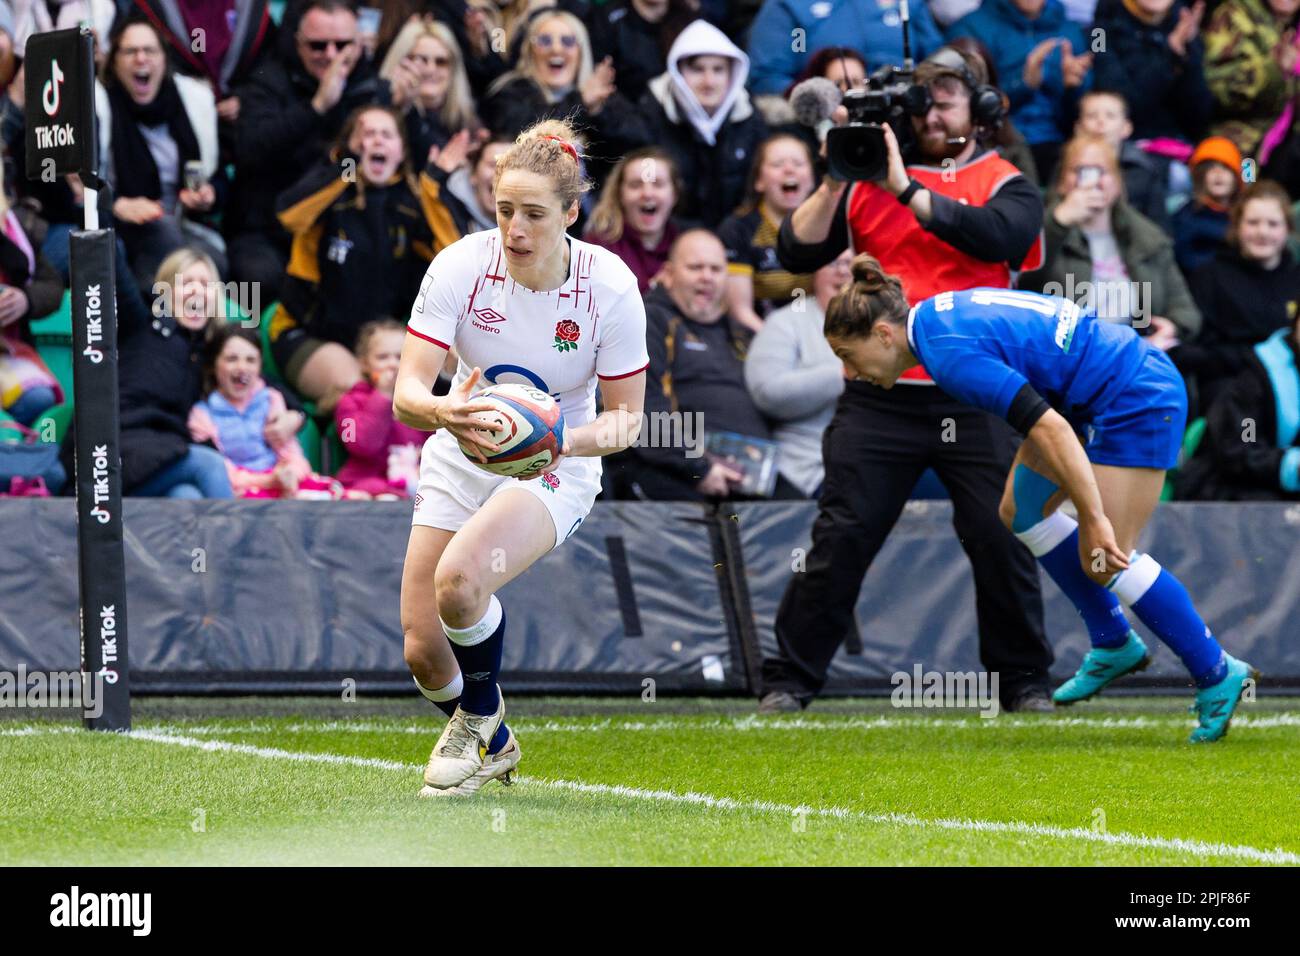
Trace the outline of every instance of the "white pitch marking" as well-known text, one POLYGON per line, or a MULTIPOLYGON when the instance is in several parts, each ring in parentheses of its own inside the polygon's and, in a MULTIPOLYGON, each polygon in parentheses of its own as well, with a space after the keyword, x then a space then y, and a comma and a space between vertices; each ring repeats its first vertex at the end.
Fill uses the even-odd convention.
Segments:
MULTIPOLYGON (((1254 847, 1178 838, 1151 837, 1138 834, 1097 832, 1086 828, 1065 828, 1026 822, 923 818, 903 813, 869 813, 836 806, 828 807, 797 806, 766 801, 739 801, 732 798, 693 793, 539 778, 521 777, 519 781, 548 789, 600 795, 613 795, 648 801, 704 806, 715 809, 794 815, 801 814, 915 828, 1004 833, 1174 851, 1205 858, 1226 857, 1269 863, 1300 864, 1300 855, 1279 848, 1265 850, 1254 847)), ((205 740, 152 730, 130 732, 124 736, 147 741, 188 747, 210 752, 228 752, 264 758, 418 772, 421 765, 381 759, 326 753, 301 752, 216 740, 205 740)))
POLYGON ((0 729, 0 737, 15 737, 36 736, 50 734, 74 733, 82 731, 81 726, 51 725, 25 725, 17 727, 0 729))
MULTIPOLYGON (((878 716, 872 717, 838 717, 830 714, 780 718, 751 715, 701 720, 679 717, 632 720, 608 718, 591 721, 576 721, 551 718, 517 718, 510 721, 511 726, 530 733, 647 732, 673 732, 685 729, 736 731, 814 731, 900 729, 1008 730, 1012 731, 1087 728, 1110 729, 1175 728, 1193 727, 1194 721, 1181 715, 1124 717, 1004 716, 992 720, 969 717, 878 716)), ((284 724, 252 723, 211 726, 163 725, 170 729, 196 735, 229 733, 376 733, 426 735, 438 730, 438 722, 431 719, 427 726, 412 726, 409 718, 395 718, 391 721, 328 721, 284 724)), ((1232 730, 1300 727, 1300 714, 1286 712, 1255 716, 1240 714, 1234 717, 1232 730)))
POLYGON ((204 740, 194 737, 174 735, 161 730, 133 730, 124 735, 130 738, 189 747, 210 752, 229 752, 249 756, 305 762, 347 765, 389 770, 409 771, 420 767, 390 760, 324 753, 301 752, 216 740, 204 740))
POLYGON ((808 815, 841 819, 855 819, 881 824, 978 832, 997 832, 1080 840, 1124 846, 1173 850, 1201 857, 1231 857, 1271 863, 1300 864, 1300 855, 1280 849, 1264 850, 1255 847, 1177 838, 1151 837, 1138 834, 1097 832, 1086 828, 1063 828, 1045 824, 964 819, 924 818, 905 813, 871 813, 838 807, 795 806, 764 801, 741 801, 691 792, 683 793, 622 786, 520 777, 518 781, 584 793, 615 795, 639 799, 699 805, 717 809, 808 815))

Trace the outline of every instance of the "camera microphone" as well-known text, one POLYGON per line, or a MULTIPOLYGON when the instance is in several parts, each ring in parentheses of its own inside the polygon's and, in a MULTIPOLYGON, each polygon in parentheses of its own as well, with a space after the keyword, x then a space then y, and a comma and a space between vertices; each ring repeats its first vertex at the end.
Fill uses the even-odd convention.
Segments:
POLYGON ((835 83, 822 77, 813 77, 796 85, 788 98, 797 123, 816 129, 819 140, 824 138, 831 125, 831 115, 842 102, 843 94, 835 83))

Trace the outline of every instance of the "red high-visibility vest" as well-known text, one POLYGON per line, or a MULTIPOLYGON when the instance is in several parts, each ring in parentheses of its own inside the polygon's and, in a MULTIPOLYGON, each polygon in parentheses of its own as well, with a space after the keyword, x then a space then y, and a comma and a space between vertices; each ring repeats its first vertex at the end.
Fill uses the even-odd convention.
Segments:
MULTIPOLYGON (((886 272, 899 276, 908 304, 914 304, 939 293, 985 286, 1009 288, 1012 269, 1007 262, 988 262, 969 256, 925 229, 911 210, 898 203, 897 198, 873 182, 860 181, 852 185, 847 205, 847 219, 854 253, 867 252, 879 260, 886 272)), ((907 166, 908 174, 930 191, 969 205, 984 206, 1008 180, 1021 174, 1017 168, 990 150, 966 165, 948 168, 918 165, 907 166)), ((1040 227, 1039 236, 1020 268, 1026 271, 1042 267, 1045 245, 1040 227)), ((902 374, 902 380, 932 382, 921 365, 902 374)))

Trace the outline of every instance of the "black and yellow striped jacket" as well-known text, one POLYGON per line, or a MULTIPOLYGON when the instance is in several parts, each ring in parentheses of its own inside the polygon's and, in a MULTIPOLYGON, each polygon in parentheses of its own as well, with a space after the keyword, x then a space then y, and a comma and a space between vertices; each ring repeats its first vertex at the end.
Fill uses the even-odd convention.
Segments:
POLYGON ((313 171, 278 199, 278 220, 292 235, 291 251, 279 305, 271 320, 269 334, 273 343, 291 329, 300 328, 313 337, 353 347, 357 330, 368 321, 387 317, 406 318, 430 260, 443 248, 460 238, 460 233, 440 195, 439 184, 425 172, 413 179, 397 174, 381 188, 364 184, 359 175, 343 175, 349 166, 330 164, 313 171))

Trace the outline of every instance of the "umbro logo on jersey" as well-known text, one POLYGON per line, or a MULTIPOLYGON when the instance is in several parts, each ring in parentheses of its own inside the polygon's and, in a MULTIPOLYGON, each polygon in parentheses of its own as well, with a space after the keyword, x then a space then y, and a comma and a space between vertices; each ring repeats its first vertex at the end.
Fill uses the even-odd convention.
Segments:
POLYGON ((473 314, 474 318, 471 323, 473 327, 494 334, 500 334, 500 330, 497 326, 506 321, 506 317, 493 309, 487 307, 474 310, 473 314))

